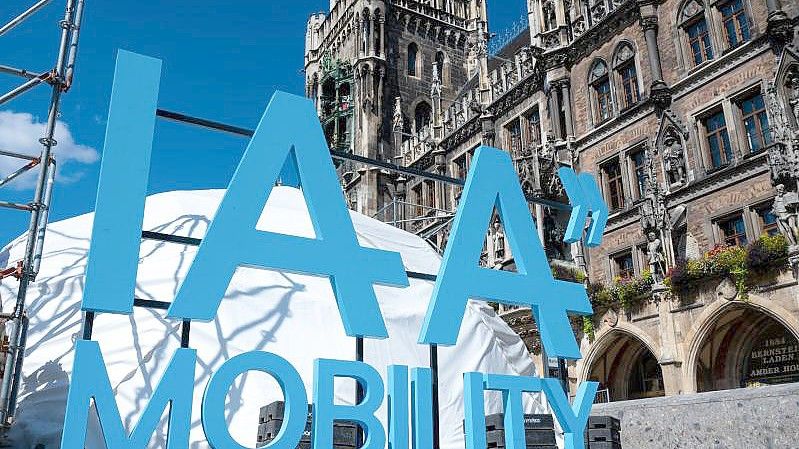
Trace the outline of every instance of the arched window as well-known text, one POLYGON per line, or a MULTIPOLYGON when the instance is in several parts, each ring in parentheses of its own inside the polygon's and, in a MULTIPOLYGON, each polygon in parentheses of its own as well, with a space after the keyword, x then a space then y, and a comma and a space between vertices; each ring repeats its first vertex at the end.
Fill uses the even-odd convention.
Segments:
POLYGON ((553 0, 545 0, 542 5, 543 27, 543 31, 547 31, 554 30, 557 26, 555 7, 553 0))
POLYGON ((621 109, 626 109, 636 104, 640 99, 640 93, 635 58, 635 53, 631 45, 625 42, 619 45, 616 50, 613 61, 614 69, 617 75, 617 79, 621 100, 621 109))
POLYGON ((442 84, 446 84, 448 81, 448 76, 447 69, 448 69, 446 61, 447 60, 446 56, 443 51, 438 51, 436 54, 436 58, 435 62, 438 72, 439 77, 442 84))
POLYGON ((689 0, 681 9, 678 18, 679 26, 682 32, 687 52, 687 59, 694 67, 713 59, 714 55, 712 41, 705 14, 705 10, 703 4, 698 0, 689 0))
POLYGON ((383 43, 381 42, 382 32, 383 32, 382 27, 384 21, 380 9, 376 9, 373 15, 374 25, 373 23, 374 33, 373 39, 374 41, 374 55, 380 56, 382 51, 382 47, 383 43))
POLYGON ((603 60, 598 60, 593 63, 589 76, 589 83, 593 99, 593 103, 595 123, 601 123, 611 118, 613 113, 612 95, 607 64, 603 60))
POLYGON ((418 62, 418 46, 414 43, 408 44, 407 57, 407 74, 410 76, 418 76, 418 70, 417 72, 418 62))
POLYGON ((431 117, 432 109, 428 103, 423 101, 416 106, 414 118, 415 133, 421 133, 428 129, 430 125, 431 121, 431 117))
POLYGON ((369 51, 369 46, 371 39, 371 21, 370 14, 368 9, 364 9, 363 13, 362 28, 361 50, 362 54, 367 54, 369 51))

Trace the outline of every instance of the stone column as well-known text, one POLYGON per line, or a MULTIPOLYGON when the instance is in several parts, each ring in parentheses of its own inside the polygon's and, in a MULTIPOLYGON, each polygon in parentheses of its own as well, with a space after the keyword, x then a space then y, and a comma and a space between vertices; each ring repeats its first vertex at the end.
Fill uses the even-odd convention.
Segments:
POLYGON ((380 24, 380 47, 382 48, 377 49, 376 54, 381 57, 385 58, 386 53, 383 49, 387 48, 386 40, 386 25, 385 12, 383 12, 379 18, 380 24))
POLYGON ((395 220, 398 228, 407 229, 406 224, 404 222, 406 215, 405 211, 406 205, 405 205, 407 193, 407 179, 401 175, 396 179, 395 196, 395 201, 397 202, 396 209, 396 215, 395 220))
POLYGON ((563 135, 561 128, 562 126, 560 118, 560 102, 558 95, 557 87, 553 84, 549 92, 549 113, 551 130, 557 140, 563 135))
POLYGON ((644 32, 649 58, 648 59, 652 77, 655 82, 659 81, 663 81, 663 75, 657 39, 658 35, 658 20, 657 16, 644 16, 646 17, 641 17, 640 22, 641 27, 644 32))
POLYGON ((649 65, 653 80, 650 90, 650 97, 658 108, 663 109, 667 108, 671 102, 671 92, 668 86, 664 80, 660 55, 658 45, 658 19, 656 7, 652 4, 640 4, 642 14, 639 22, 644 34, 647 47, 649 65))
MULTIPOLYGON (((433 152, 435 172, 440 175, 446 175, 446 153, 444 149, 438 146, 433 152)), ((444 183, 434 182, 435 196, 434 200, 435 204, 435 208, 439 210, 445 210, 446 206, 445 202, 446 186, 444 183)))
POLYGON ((561 94, 561 100, 563 103, 563 107, 565 118, 565 124, 566 137, 574 136, 574 129, 572 111, 572 106, 570 92, 570 83, 568 79, 562 79, 557 81, 561 94))

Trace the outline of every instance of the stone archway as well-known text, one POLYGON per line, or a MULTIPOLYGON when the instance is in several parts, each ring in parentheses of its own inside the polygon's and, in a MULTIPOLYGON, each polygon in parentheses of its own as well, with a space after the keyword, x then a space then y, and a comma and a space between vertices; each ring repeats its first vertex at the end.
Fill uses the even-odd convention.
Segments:
POLYGON ((755 386, 763 384, 775 384, 799 381, 799 341, 795 332, 789 327, 783 324, 772 312, 748 303, 734 302, 719 310, 705 323, 697 341, 692 346, 688 368, 696 391, 701 392, 755 386))
POLYGON ((664 396, 665 392, 662 371, 657 358, 650 345, 634 334, 620 329, 614 329, 597 340, 583 368, 583 374, 580 380, 592 380, 600 383, 597 401, 604 401, 606 397, 610 401, 616 401, 651 397, 664 396))

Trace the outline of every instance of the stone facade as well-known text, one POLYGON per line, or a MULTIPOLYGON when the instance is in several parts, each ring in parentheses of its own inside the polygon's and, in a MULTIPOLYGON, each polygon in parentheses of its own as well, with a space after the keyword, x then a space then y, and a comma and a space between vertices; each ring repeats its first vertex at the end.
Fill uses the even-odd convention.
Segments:
MULTIPOLYGON (((618 301, 595 307, 595 316, 575 325, 584 358, 567 366, 571 386, 590 378, 602 382, 602 400, 620 400, 799 380, 787 360, 777 368, 783 375, 754 376, 758 349, 773 342, 788 357, 799 357, 792 348, 799 334, 799 293, 794 272, 799 248, 796 244, 799 166, 799 5, 783 0, 528 0, 529 27, 495 54, 488 54, 488 12, 482 0, 332 0, 330 13, 310 16, 306 46, 307 94, 315 100, 333 148, 456 178, 465 177, 473 150, 483 143, 509 151, 516 162, 520 179, 554 270, 572 273, 592 286, 605 285, 605 291, 643 279, 648 281, 633 305, 618 301), (595 174, 612 211, 602 245, 594 249, 561 242, 568 213, 547 206, 541 200, 567 201, 555 173, 560 165, 595 174), (668 288, 679 270, 702 263, 717 245, 748 246, 762 234, 779 234, 788 239, 790 260, 768 277, 736 282, 737 271, 710 276, 686 289, 668 288)), ((457 186, 384 172, 375 168, 344 163, 340 167, 345 191, 355 209, 412 231, 443 249, 460 190, 457 186)), ((499 306, 499 310, 527 342, 542 372, 547 372, 529 311, 499 306)), ((482 264, 499 269, 514 268, 500 223, 491 223, 482 264)))

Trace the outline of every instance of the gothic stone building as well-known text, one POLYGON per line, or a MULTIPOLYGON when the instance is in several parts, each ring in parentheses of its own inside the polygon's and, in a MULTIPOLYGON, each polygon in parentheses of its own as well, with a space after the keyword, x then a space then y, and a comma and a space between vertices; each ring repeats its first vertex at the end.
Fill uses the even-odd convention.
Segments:
MULTIPOLYGON (((305 62, 307 95, 315 100, 331 148, 457 178, 465 177, 474 150, 483 143, 511 153, 554 271, 588 283, 595 305, 595 316, 574 323, 584 358, 566 367, 571 384, 589 379, 601 382, 600 400, 620 400, 786 382, 799 381, 799 289, 796 282, 799 163, 799 4, 785 0, 588 0, 528 0, 528 29, 492 52, 486 0, 331 0, 330 12, 311 15, 307 28, 305 62), (595 174, 611 211, 602 246, 592 248, 561 242, 568 213, 548 206, 544 200, 566 201, 555 171, 562 165, 595 174)), ((460 192, 460 187, 343 162, 338 168, 351 208, 417 233, 442 249, 460 192)), ((542 357, 530 311, 501 307, 497 310, 527 342, 541 372, 550 368, 542 357)), ((487 234, 483 264, 498 269, 513 269, 513 258, 505 244, 501 223, 495 222, 487 234)))

